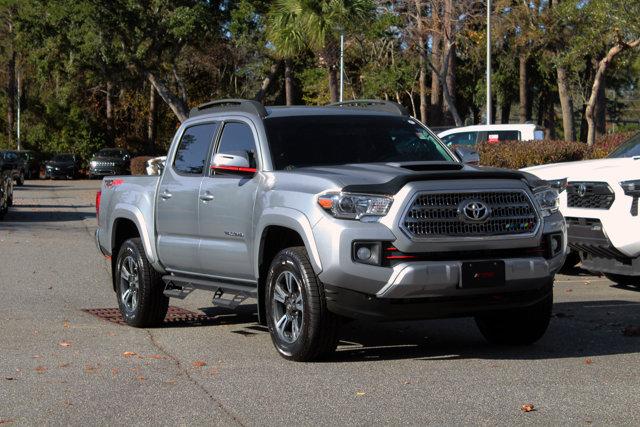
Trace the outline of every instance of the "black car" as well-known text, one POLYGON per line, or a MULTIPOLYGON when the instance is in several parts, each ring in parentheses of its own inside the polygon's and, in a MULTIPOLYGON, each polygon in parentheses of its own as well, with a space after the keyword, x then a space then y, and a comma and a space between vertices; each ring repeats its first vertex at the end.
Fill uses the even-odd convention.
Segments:
POLYGON ((2 219, 7 212, 9 208, 13 203, 13 180, 9 172, 0 172, 0 219, 2 219))
POLYGON ((74 154, 58 154, 51 159, 50 161, 46 162, 45 169, 45 178, 49 178, 53 179, 60 178, 73 179, 77 176, 80 166, 80 161, 78 156, 74 154))
POLYGON ((41 165, 40 158, 39 154, 34 151, 30 150, 22 150, 17 152, 20 160, 22 163, 22 168, 24 172, 26 179, 35 179, 39 178, 41 165))
POLYGON ((21 187, 24 183, 25 178, 24 171, 22 167, 22 162, 19 157, 18 152, 10 150, 2 150, 0 153, 0 172, 7 173, 15 180, 17 185, 21 187))
POLYGON ((131 154, 126 150, 118 148, 104 148, 97 152, 92 158, 89 165, 89 178, 111 175, 119 175, 125 174, 129 173, 131 154))

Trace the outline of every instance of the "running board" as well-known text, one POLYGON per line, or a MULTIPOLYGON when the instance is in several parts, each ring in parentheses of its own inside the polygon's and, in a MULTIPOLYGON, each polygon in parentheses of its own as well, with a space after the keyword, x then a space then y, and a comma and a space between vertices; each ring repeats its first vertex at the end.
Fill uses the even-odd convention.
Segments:
POLYGON ((170 274, 162 277, 165 284, 164 295, 170 297, 181 299, 185 298, 196 289, 204 290, 214 292, 214 304, 231 308, 234 308, 247 298, 257 298, 257 286, 253 286, 249 284, 242 284, 238 282, 229 282, 210 279, 188 277, 170 274), (231 300, 219 300, 222 294, 233 296, 231 300))

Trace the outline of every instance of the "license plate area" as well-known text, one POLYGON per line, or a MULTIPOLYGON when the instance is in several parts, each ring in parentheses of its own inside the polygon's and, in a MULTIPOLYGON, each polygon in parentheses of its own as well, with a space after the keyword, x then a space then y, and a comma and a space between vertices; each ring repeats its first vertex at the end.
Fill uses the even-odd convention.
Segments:
POLYGON ((461 268, 461 279, 460 288, 475 288, 496 287, 505 286, 505 265, 504 261, 472 261, 470 262, 463 262, 461 268))

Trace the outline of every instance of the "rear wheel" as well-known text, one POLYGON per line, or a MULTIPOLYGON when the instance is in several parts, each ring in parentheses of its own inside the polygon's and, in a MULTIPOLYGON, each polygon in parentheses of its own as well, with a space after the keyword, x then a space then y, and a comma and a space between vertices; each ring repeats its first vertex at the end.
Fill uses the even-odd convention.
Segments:
POLYGON ((127 324, 137 327, 151 327, 160 325, 164 319, 168 309, 169 298, 163 294, 164 289, 161 277, 153 268, 148 261, 140 238, 134 238, 125 241, 119 251, 116 266, 115 277, 119 308, 122 315, 127 324))
POLYGON ((605 277, 606 277, 613 282, 623 286, 631 286, 640 287, 640 276, 633 276, 616 274, 608 273, 604 273, 605 277))
POLYGON ((553 296, 551 292, 547 297, 532 306, 516 309, 498 311, 476 316, 475 320, 480 331, 487 341, 494 344, 513 345, 526 345, 531 344, 537 341, 543 336, 547 329, 551 318, 553 302, 553 296))
POLYGON ((298 361, 310 361, 322 358, 332 353, 336 349, 339 318, 327 309, 323 285, 312 270, 305 247, 292 247, 281 251, 274 259, 269 270, 266 285, 266 302, 267 322, 274 345, 280 354, 286 359, 298 361))
POLYGON ((25 181, 25 177, 24 172, 21 171, 19 175, 16 180, 16 184, 19 186, 23 186, 25 181))

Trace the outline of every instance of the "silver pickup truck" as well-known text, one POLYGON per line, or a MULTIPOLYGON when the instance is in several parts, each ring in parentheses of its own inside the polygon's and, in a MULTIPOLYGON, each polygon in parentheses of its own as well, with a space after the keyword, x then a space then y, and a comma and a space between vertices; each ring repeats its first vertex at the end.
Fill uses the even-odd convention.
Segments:
POLYGON ((123 318, 132 326, 145 327, 161 323, 167 311, 169 297, 184 298, 195 289, 212 291, 214 304, 233 308, 248 298, 257 298, 258 320, 269 327, 274 346, 284 358, 301 361, 318 359, 334 351, 342 319, 400 320, 473 316, 481 332, 491 343, 526 344, 537 341, 546 331, 551 314, 554 273, 563 265, 567 244, 565 222, 558 210, 558 192, 544 181, 518 171, 477 168, 478 154, 463 150, 451 151, 428 129, 407 114, 400 105, 386 101, 358 100, 321 107, 269 107, 247 100, 221 100, 195 107, 174 136, 161 176, 106 177, 97 196, 98 226, 96 237, 98 248, 111 262, 114 288, 123 318))

